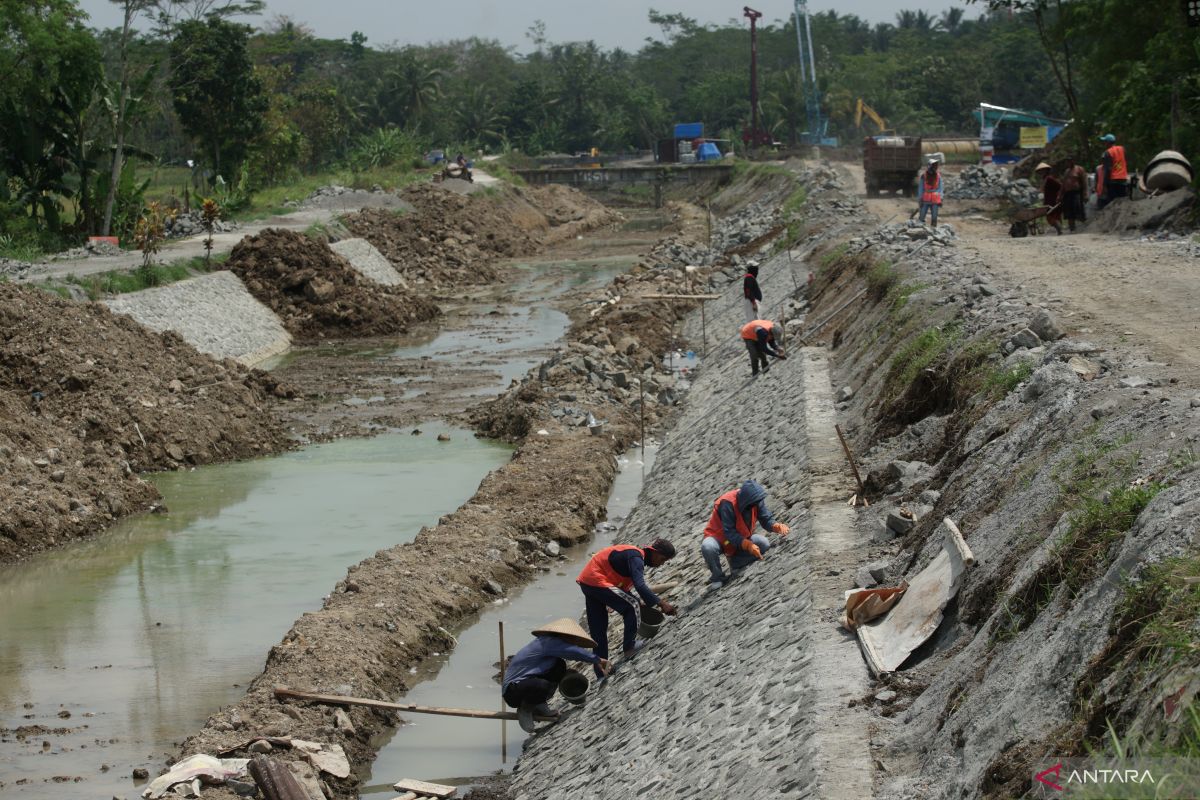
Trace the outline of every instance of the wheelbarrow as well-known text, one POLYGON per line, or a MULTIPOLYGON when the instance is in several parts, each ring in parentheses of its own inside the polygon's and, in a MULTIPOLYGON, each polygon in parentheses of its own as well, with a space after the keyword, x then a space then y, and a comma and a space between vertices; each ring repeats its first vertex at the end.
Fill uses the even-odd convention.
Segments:
POLYGON ((1012 238, 1021 238, 1031 235, 1037 235, 1041 233, 1040 221, 1059 208, 1060 204, 1049 206, 1044 205, 1035 207, 1018 209, 1010 217, 1011 223, 1009 233, 1012 238))

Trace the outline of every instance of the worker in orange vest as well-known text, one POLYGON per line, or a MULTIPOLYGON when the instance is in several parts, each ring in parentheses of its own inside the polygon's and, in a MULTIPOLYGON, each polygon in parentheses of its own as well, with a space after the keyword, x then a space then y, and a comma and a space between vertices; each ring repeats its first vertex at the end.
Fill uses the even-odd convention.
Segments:
MULTIPOLYGON (((609 608, 621 615, 624 623, 623 650, 626 657, 634 656, 642 643, 636 639, 643 602, 648 607, 658 606, 664 614, 673 616, 678 612, 671 603, 658 597, 645 582, 644 569, 658 567, 675 556, 676 550, 670 541, 659 537, 650 546, 616 545, 604 548, 593 556, 578 576, 577 581, 585 597, 585 611, 590 635, 596 641, 595 654, 601 659, 608 659, 608 614, 609 608)), ((598 665, 596 675, 604 677, 598 665)))
POLYGON ((1124 147, 1116 143, 1116 138, 1112 133, 1101 136, 1099 140, 1109 145, 1102 158, 1104 189, 1102 194, 1098 187, 1098 206, 1102 208, 1115 199, 1128 196, 1128 173, 1126 153, 1124 147))
POLYGON ((745 344, 750 357, 752 376, 757 376, 761 365, 762 372, 766 373, 770 368, 767 359, 768 355, 781 359, 786 360, 787 356, 783 353, 781 346, 777 343, 775 323, 769 320, 755 319, 742 326, 740 333, 741 337, 745 344))
POLYGON ((710 589, 720 588, 729 578, 722 570, 720 557, 723 553, 729 561, 731 571, 736 572, 761 559, 771 545, 765 535, 754 533, 756 525, 785 537, 791 531, 788 526, 774 520, 765 503, 767 490, 755 480, 746 480, 740 488, 721 495, 714 503, 712 514, 704 530, 704 537, 701 544, 701 553, 711 573, 710 589))
POLYGON ((936 228, 939 209, 942 203, 943 184, 939 168, 939 162, 935 159, 929 159, 926 171, 923 173, 920 183, 921 191, 919 218, 920 223, 924 225, 927 211, 931 212, 931 225, 936 228))

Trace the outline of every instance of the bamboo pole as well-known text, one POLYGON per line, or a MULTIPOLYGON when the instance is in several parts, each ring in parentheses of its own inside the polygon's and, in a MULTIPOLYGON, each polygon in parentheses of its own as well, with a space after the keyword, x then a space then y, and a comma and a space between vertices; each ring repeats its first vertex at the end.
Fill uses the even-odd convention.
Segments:
POLYGON ((638 380, 639 386, 639 402, 640 424, 640 439, 641 457, 644 465, 645 445, 645 404, 644 381, 644 376, 640 376, 638 380))
MULTIPOLYGON (((422 706, 416 704, 394 703, 384 701, 346 696, 311 693, 298 691, 279 685, 274 690, 275 697, 282 700, 288 699, 305 701, 328 705, 344 705, 361 706, 403 712, 482 719, 516 720, 518 715, 514 712, 501 712, 444 707, 422 706)), ((535 719, 542 721, 552 721, 558 718, 536 716, 535 719)))

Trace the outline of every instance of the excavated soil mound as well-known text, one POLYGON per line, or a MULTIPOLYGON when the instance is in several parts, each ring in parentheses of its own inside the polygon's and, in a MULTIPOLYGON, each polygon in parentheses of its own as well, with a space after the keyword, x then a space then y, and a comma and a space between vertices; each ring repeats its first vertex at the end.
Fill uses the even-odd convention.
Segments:
POLYGON ((495 263, 499 259, 531 254, 548 243, 574 237, 578 233, 618 221, 621 216, 568 187, 544 187, 507 190, 499 196, 479 194, 463 196, 430 184, 418 184, 406 190, 404 197, 417 211, 398 215, 385 209, 366 209, 343 218, 348 230, 372 242, 410 282, 449 286, 491 283, 499 278, 495 263))
POLYGON ((198 352, 173 332, 155 333, 99 304, 66 301, 36 289, 0 284, 0 562, 12 561, 54 545, 101 530, 117 518, 146 508, 158 495, 153 486, 141 480, 136 473, 255 456, 287 448, 286 433, 266 408, 272 395, 286 396, 289 392, 266 373, 248 369, 229 359, 222 363, 198 352))
POLYGON ((399 287, 381 285, 361 276, 346 259, 333 251, 326 242, 281 229, 267 229, 259 235, 245 238, 234 248, 225 266, 239 276, 253 295, 277 314, 289 332, 299 341, 328 337, 361 337, 391 335, 404 332, 414 323, 432 319, 440 313, 435 303, 399 287))

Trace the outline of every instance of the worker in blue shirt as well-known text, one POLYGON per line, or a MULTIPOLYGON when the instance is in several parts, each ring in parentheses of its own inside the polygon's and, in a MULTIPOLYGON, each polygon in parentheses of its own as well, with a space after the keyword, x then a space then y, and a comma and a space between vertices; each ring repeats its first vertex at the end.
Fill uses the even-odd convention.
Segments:
POLYGON ((571 660, 593 664, 600 674, 607 674, 611 667, 609 661, 593 653, 596 644, 576 622, 568 618, 561 618, 533 630, 534 640, 519 650, 505 670, 501 696, 509 706, 518 709, 518 721, 523 730, 531 733, 534 729, 534 717, 557 717, 558 712, 550 708, 547 703, 557 690, 559 683, 567 672, 566 661, 571 660))

